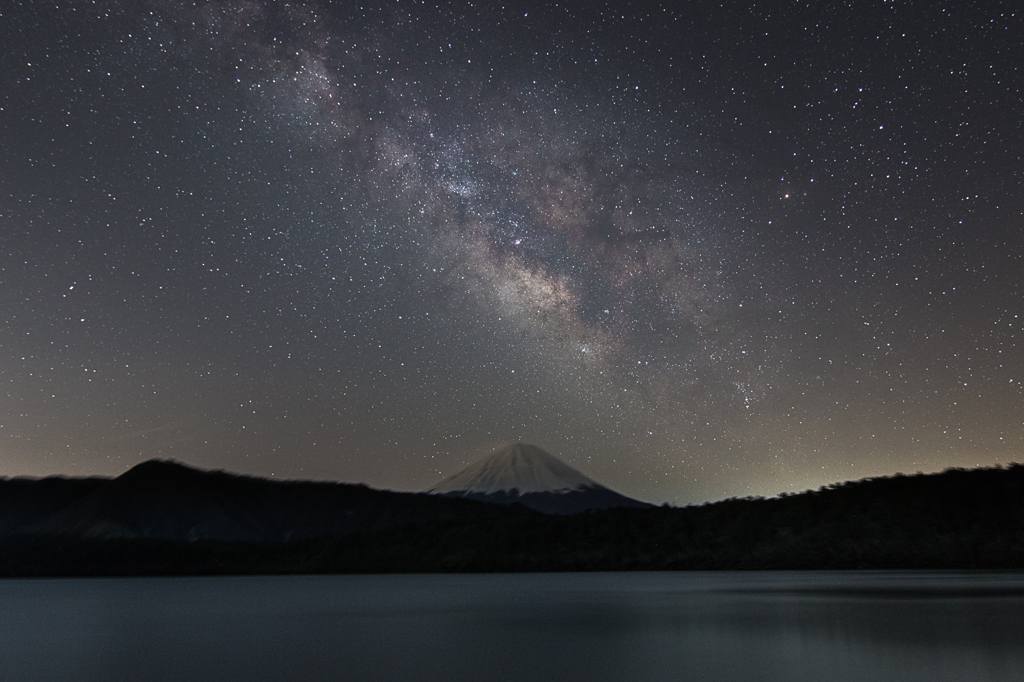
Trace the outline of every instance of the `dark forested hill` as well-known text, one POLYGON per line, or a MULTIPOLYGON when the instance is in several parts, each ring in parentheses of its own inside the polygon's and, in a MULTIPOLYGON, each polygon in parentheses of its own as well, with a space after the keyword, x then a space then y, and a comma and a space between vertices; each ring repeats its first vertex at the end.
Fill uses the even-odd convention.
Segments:
POLYGON ((77 479, 61 478, 0 480, 0 536, 16 536, 193 542, 198 540, 251 543, 277 543, 318 538, 334 538, 354 532, 373 531, 400 525, 461 518, 477 518, 500 512, 490 505, 472 501, 441 498, 433 495, 375 490, 362 485, 301 481, 277 481, 222 472, 198 470, 172 461, 150 460, 113 479, 97 478, 77 479))
POLYGON ((685 508, 614 509, 563 516, 550 516, 515 508, 333 484, 281 483, 195 470, 159 463, 129 479, 38 480, 40 497, 34 500, 23 481, 0 481, 0 575, 90 575, 347 572, 906 568, 1024 568, 1024 465, 862 480, 771 499, 735 499, 685 508))

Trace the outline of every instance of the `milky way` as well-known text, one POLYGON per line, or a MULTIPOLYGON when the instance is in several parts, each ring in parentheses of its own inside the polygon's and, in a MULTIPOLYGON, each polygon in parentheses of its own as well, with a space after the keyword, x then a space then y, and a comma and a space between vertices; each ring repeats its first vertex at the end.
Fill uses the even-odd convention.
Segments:
POLYGON ((611 487, 643 499, 684 503, 735 495, 776 494, 864 476, 1020 461, 1024 435, 1024 354, 1018 346, 1024 295, 1020 16, 999 3, 942 9, 889 3, 851 8, 751 8, 534 6, 511 9, 451 6, 151 1, 19 5, 2 13, 0 233, 0 474, 118 473, 150 456, 279 477, 355 480, 397 489, 422 489, 506 441, 534 442, 611 487))

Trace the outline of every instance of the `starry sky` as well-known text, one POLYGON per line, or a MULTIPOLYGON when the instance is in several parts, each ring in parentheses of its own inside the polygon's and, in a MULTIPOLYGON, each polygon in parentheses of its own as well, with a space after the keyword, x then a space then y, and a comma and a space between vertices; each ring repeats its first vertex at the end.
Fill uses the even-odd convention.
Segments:
POLYGON ((1014 2, 526 3, 189 2, 183 1, 4 2, 0 17, 0 475, 115 475, 153 456, 263 476, 351 481, 398 490, 422 490, 504 443, 532 442, 619 492, 650 501, 687 504, 733 496, 772 495, 865 477, 1024 461, 1024 20, 1014 2))

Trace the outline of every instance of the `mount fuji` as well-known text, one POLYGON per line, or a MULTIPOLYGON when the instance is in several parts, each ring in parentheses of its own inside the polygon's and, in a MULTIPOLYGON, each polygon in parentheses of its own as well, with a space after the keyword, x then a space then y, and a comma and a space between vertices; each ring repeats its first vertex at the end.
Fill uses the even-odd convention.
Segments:
POLYGON ((506 505, 518 503, 538 511, 550 514, 569 514, 618 507, 648 507, 652 505, 622 495, 600 484, 538 447, 517 442, 500 450, 460 471, 430 488, 425 492, 448 497, 459 497, 506 505))

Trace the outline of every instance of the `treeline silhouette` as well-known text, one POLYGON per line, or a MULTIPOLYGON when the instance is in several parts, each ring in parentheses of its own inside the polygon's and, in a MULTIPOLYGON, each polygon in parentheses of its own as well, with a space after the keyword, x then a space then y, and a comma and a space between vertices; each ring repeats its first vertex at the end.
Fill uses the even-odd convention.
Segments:
POLYGON ((139 464, 117 478, 51 478, 0 480, 0 536, 23 536, 119 540, 138 539, 185 542, 208 540, 242 543, 275 543, 342 536, 356 532, 367 532, 431 520, 477 519, 501 513, 501 509, 478 501, 371 489, 365 485, 304 481, 279 481, 218 471, 203 471, 171 461, 152 460, 139 464))
POLYGON ((0 536, 0 576, 261 574, 274 573, 481 572, 763 569, 1024 569, 1024 465, 1001 467, 868 479, 770 499, 744 498, 681 508, 614 509, 554 517, 515 507, 441 515, 431 513, 343 533, 285 541, 244 542, 212 539, 188 541, 138 537, 100 537, 8 532, 0 536))

